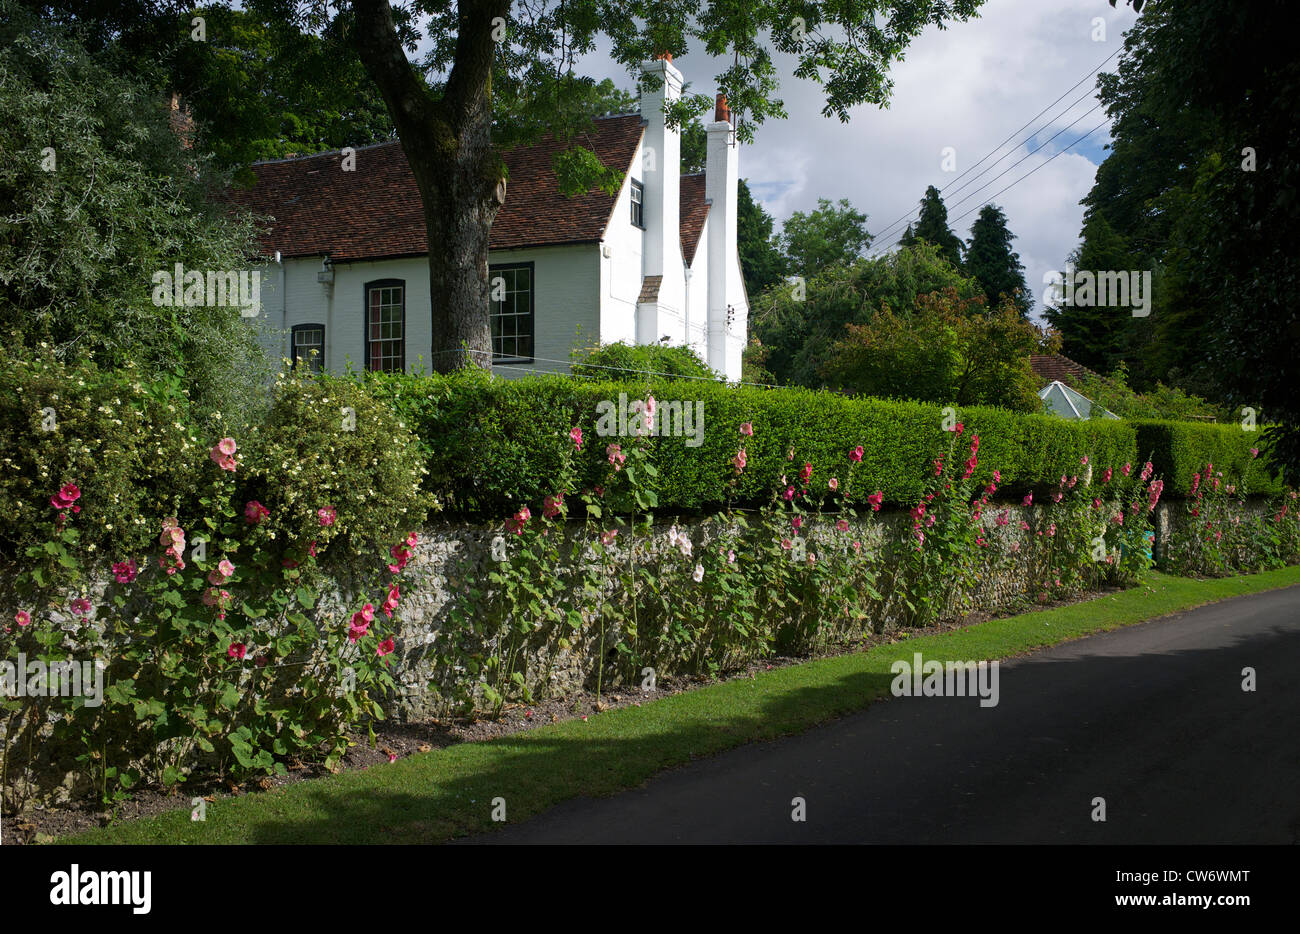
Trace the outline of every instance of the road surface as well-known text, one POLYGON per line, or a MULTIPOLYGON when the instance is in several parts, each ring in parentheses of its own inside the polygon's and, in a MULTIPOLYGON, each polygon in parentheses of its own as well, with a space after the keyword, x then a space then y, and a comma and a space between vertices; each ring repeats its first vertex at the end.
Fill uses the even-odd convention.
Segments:
POLYGON ((800 735, 773 742, 752 744, 663 773, 639 788, 606 798, 572 800, 528 821, 465 841, 479 843, 1152 843, 1297 843, 1300 839, 1300 586, 1239 598, 1059 646, 1000 665, 998 705, 982 708, 977 697, 894 698, 800 735), (1244 668, 1255 669, 1256 690, 1242 690, 1244 668), (804 799, 805 821, 792 820, 795 797, 804 799), (1105 822, 1095 820, 1097 797, 1105 799, 1105 822))

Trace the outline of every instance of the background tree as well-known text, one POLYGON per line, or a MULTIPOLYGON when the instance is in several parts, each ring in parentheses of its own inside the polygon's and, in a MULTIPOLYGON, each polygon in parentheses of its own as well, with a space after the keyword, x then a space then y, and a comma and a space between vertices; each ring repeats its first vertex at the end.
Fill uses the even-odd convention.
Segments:
POLYGON ((787 273, 810 278, 834 265, 849 265, 856 261, 871 242, 871 238, 866 229, 866 215, 855 210, 846 198, 834 204, 828 199, 819 198, 817 208, 807 213, 796 211, 785 221, 779 240, 787 259, 787 273))
MULTIPOLYGON (((1045 311, 1045 317, 1062 336, 1062 352, 1072 359, 1098 372, 1110 372, 1122 362, 1131 343, 1132 307, 1103 305, 1074 306, 1066 304, 1062 301, 1050 304, 1045 311)), ((1077 270, 1126 270, 1137 268, 1124 240, 1113 229, 1102 214, 1097 213, 1085 223, 1083 244, 1070 255, 1068 262, 1077 270)))
POLYGON ((1000 208, 990 204, 983 207, 973 225, 965 256, 965 271, 979 283, 989 307, 997 307, 1004 295, 1008 297, 1026 318, 1032 309, 1033 301, 1024 278, 1024 268, 1017 253, 1012 250, 1013 235, 1008 228, 1006 216, 1000 208))
POLYGON ((737 216, 737 245, 747 294, 752 304, 763 292, 784 282, 788 264, 786 257, 781 251, 779 238, 773 233, 774 220, 761 204, 754 200, 746 180, 741 178, 738 183, 737 216))
POLYGON ((152 276, 181 262, 190 270, 242 270, 254 250, 253 225, 246 217, 233 216, 211 196, 227 183, 206 158, 184 148, 170 124, 168 104, 154 89, 108 71, 68 33, 0 0, 0 192, 0 330, 11 343, 31 349, 45 342, 59 358, 91 359, 102 368, 137 367, 143 375, 163 378, 189 388, 197 404, 231 414, 257 396, 265 360, 237 306, 154 304, 152 276))
POLYGON ((940 196, 939 190, 932 185, 927 187, 920 204, 920 214, 915 225, 909 225, 900 243, 903 246, 912 246, 921 240, 936 245, 944 258, 958 270, 962 267, 962 242, 948 227, 947 210, 940 196))
POLYGON ((918 297, 914 313, 900 315, 885 305, 865 324, 849 324, 844 337, 832 346, 822 372, 831 388, 871 396, 960 405, 995 405, 1019 411, 1037 411, 1041 408, 1029 356, 1041 348, 1048 337, 1023 317, 1014 302, 1005 299, 996 309, 985 309, 983 294, 963 299, 952 287, 918 297))
POLYGON ((882 306, 904 316, 911 315, 918 306, 919 297, 946 288, 953 288, 961 300, 981 295, 976 281, 964 276, 939 255, 936 245, 920 244, 871 259, 860 259, 851 266, 833 265, 806 282, 801 290, 790 284, 771 289, 751 302, 750 331, 765 349, 764 366, 779 383, 816 387, 824 384, 822 369, 831 345, 844 336, 846 324, 867 324, 882 306))

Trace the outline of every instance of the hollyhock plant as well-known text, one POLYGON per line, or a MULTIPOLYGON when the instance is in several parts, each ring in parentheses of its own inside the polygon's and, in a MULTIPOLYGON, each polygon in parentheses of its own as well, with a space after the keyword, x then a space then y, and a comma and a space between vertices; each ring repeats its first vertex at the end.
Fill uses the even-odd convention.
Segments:
POLYGON ((841 517, 836 523, 837 530, 841 532, 847 532, 849 529, 849 524, 847 520, 841 517))
POLYGON ((377 656, 382 657, 389 655, 395 651, 395 644, 393 638, 390 637, 380 642, 376 649, 377 656))
POLYGON ((581 428, 578 426, 574 426, 569 433, 570 438, 574 444, 575 450, 580 451, 583 443, 583 434, 581 428))
POLYGON ((134 582, 138 573, 138 567, 135 559, 128 559, 127 561, 114 563, 112 566, 112 572, 117 583, 125 584, 134 582))
POLYGON ((745 449, 742 447, 731 461, 737 475, 741 474, 744 470, 747 464, 747 455, 745 449))
POLYGON ((1022 507, 1028 507, 1032 505, 1033 499, 1033 495, 1031 491, 1023 498, 1022 503, 1022 507))
POLYGON ((229 658, 237 660, 241 660, 245 658, 247 650, 246 644, 238 642, 232 642, 229 647, 227 653, 229 658))
POLYGON ((90 601, 83 597, 73 599, 68 606, 75 615, 84 619, 90 615, 92 608, 90 601))
POLYGON ((754 432, 753 427, 751 422, 745 422, 740 425, 739 432, 742 436, 752 437, 754 432))
POLYGON ((606 455, 609 462, 617 472, 621 470, 623 465, 626 461, 626 454, 622 453, 621 445, 617 443, 610 443, 606 449, 606 455))
POLYGON ((837 491, 839 486, 839 482, 837 478, 832 477, 828 481, 828 487, 832 492, 837 491))
POLYGON ((867 501, 871 506, 873 511, 880 511, 883 501, 883 495, 882 491, 878 490, 867 497, 867 501))
POLYGON ((336 524, 337 518, 337 514, 335 508, 331 506, 324 506, 317 510, 318 521, 322 527, 330 527, 336 524))
POLYGON ((20 610, 16 612, 14 617, 15 621, 19 627, 25 627, 29 625, 31 621, 30 613, 20 610))
POLYGON ((247 503, 244 511, 245 521, 249 524, 256 525, 266 518, 270 515, 269 510, 256 500, 252 500, 247 503))
POLYGON ((810 479, 813 472, 813 466, 809 463, 805 463, 800 473, 800 478, 803 482, 807 483, 810 479))
POLYGON ((543 508, 543 516, 549 519, 561 515, 563 511, 564 499, 564 494, 561 493, 549 496, 544 499, 543 508))
POLYGON ((857 445, 850 453, 850 460, 855 463, 861 462, 864 454, 864 449, 862 445, 857 445))
POLYGON ((65 483, 49 501, 54 508, 61 510, 71 509, 75 512, 80 512, 80 507, 74 506, 75 501, 81 497, 81 491, 75 483, 65 483))
POLYGON ((210 459, 223 470, 233 472, 237 466, 236 454, 237 446, 233 438, 226 437, 216 444, 209 453, 210 459))

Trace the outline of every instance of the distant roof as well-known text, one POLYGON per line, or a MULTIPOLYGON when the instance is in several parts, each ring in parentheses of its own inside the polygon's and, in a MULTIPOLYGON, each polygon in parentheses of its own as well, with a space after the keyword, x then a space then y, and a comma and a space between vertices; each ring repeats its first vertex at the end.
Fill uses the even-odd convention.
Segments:
MULTIPOLYGON (((232 200, 258 213, 273 216, 274 224, 259 238, 264 253, 280 252, 284 257, 329 255, 334 263, 425 255, 427 246, 421 200, 400 142, 393 141, 356 149, 356 171, 340 171, 341 152, 256 163, 250 167, 257 180, 252 188, 232 190, 232 200)), ((506 199, 493 224, 489 243, 492 250, 594 242, 602 240, 616 199, 597 189, 572 198, 561 194, 551 159, 564 145, 549 134, 535 144, 502 153, 509 172, 506 199)), ((604 164, 628 172, 644 129, 638 113, 597 118, 594 131, 577 140, 592 149, 604 164)), ((702 176, 683 176, 681 192, 681 244, 688 263, 693 255, 707 211, 702 176)))
POLYGON ((1058 354, 1041 355, 1035 354, 1030 356, 1031 368, 1042 384, 1058 381, 1074 388, 1080 386, 1084 377, 1100 377, 1097 373, 1065 356, 1058 354))
POLYGON ((1039 391, 1040 398, 1044 401, 1047 411, 1068 419, 1086 420, 1092 417, 1118 419, 1116 415, 1101 407, 1060 381, 1053 381, 1039 391))

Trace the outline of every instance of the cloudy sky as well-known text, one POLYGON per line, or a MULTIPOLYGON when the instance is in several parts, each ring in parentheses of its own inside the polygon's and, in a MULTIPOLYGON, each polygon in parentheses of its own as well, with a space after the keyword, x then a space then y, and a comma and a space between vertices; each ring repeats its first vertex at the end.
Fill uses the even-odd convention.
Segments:
MULTIPOLYGON (((814 209, 818 198, 846 199, 868 216, 868 230, 878 238, 872 251, 897 239, 905 224, 889 225, 914 209, 928 184, 941 189, 954 231, 965 240, 980 207, 991 200, 1005 210, 1031 288, 1041 304, 1043 273, 1062 268, 1067 254, 1077 245, 1082 215, 1080 200, 1091 187, 1097 164, 1104 158, 1109 124, 1095 97, 1095 76, 1091 76, 1035 121, 1030 120, 1122 47, 1122 34, 1136 18, 1126 3, 1114 10, 1106 0, 987 0, 978 19, 925 32, 890 73, 895 85, 890 108, 858 107, 847 124, 820 115, 824 97, 819 85, 785 77, 780 92, 790 118, 758 127, 755 143, 741 152, 741 175, 779 224, 793 211, 814 209), (944 172, 942 164, 945 146, 956 150, 956 171, 944 172), (1061 151, 1101 123, 1101 128, 1068 151, 1061 151), (1104 39, 1098 40, 1095 18, 1104 20, 1104 39), (958 177, 988 153, 992 156, 962 177, 958 177), (999 145, 1027 122, 1028 126, 998 150, 999 145), (1042 148, 1011 169, 1012 165, 1041 144, 1042 148)), ((722 64, 697 52, 674 60, 695 92, 711 93, 722 64)), ((580 62, 579 70, 596 78, 609 77, 629 89, 633 80, 610 60, 592 56, 580 62)), ((791 62, 777 61, 783 75, 792 74, 791 62)), ((1102 68, 1113 72, 1118 55, 1102 68)))

